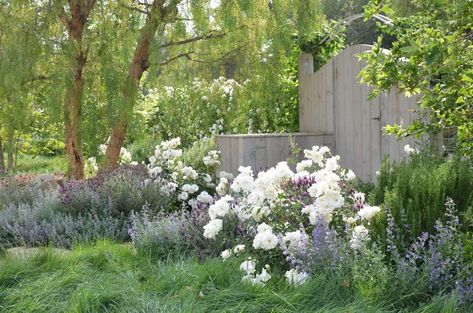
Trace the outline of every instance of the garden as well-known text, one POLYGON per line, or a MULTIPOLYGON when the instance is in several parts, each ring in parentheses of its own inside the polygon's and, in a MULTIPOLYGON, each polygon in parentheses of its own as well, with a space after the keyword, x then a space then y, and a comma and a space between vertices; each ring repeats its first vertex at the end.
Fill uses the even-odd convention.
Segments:
POLYGON ((228 1, 130 0, 122 1, 88 0, 48 1, 0 0, 0 312, 442 312, 473 312, 473 1, 392 0, 228 1), (347 47, 356 44, 372 44, 372 50, 359 56, 364 66, 358 77, 371 88, 371 100, 394 88, 408 97, 416 97, 415 121, 383 126, 383 136, 415 139, 416 145, 404 145, 400 161, 385 155, 373 181, 361 180, 331 145, 293 146, 288 157, 261 171, 241 163, 235 173, 223 171, 224 159, 217 139, 223 134, 293 133, 299 131, 298 58, 301 53, 311 53, 316 71, 347 47), (440 136, 442 144, 432 144, 440 136))

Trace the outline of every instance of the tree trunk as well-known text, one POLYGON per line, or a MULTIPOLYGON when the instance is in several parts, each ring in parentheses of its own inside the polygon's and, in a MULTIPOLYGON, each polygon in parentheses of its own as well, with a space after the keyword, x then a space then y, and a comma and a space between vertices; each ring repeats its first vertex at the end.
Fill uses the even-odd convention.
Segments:
POLYGON ((5 164, 4 160, 3 147, 2 137, 0 135, 0 175, 4 174, 5 170, 5 164))
POLYGON ((82 149, 81 126, 81 103, 83 84, 83 70, 86 63, 87 53, 87 49, 84 50, 82 41, 84 29, 91 11, 95 4, 95 0, 73 0, 69 1, 70 13, 70 17, 66 16, 65 10, 61 7, 59 11, 59 18, 67 29, 69 37, 69 50, 68 75, 66 85, 64 104, 65 138, 65 150, 68 158, 69 168, 68 172, 70 178, 80 180, 84 178, 84 161, 82 149))
POLYGON ((124 143, 127 134, 128 126, 136 100, 140 79, 149 66, 150 46, 159 24, 165 13, 162 8, 157 5, 158 1, 154 1, 152 9, 147 18, 145 25, 140 31, 140 35, 128 73, 121 95, 122 99, 122 104, 121 111, 115 123, 112 127, 109 143, 107 147, 105 168, 112 168, 117 167, 120 155, 120 150, 124 143))
POLYGON ((7 147, 6 145, 7 151, 7 168, 10 170, 14 168, 14 129, 10 126, 8 126, 7 129, 7 147))

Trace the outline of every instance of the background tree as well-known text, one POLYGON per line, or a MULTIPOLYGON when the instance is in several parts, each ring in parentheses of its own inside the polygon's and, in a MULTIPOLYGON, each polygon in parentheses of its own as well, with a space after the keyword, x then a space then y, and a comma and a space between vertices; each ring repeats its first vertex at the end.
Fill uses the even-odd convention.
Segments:
POLYGON ((366 13, 369 16, 380 11, 393 16, 393 26, 382 26, 382 31, 396 38, 389 51, 384 50, 378 41, 372 52, 362 56, 369 64, 362 72, 362 79, 375 87, 374 96, 395 86, 408 96, 419 95, 418 110, 421 117, 428 115, 428 119, 420 118, 410 125, 392 125, 386 130, 399 136, 417 135, 437 132, 447 127, 458 127, 458 137, 460 145, 466 152, 471 153, 473 145, 473 9, 473 3, 467 0, 451 1, 434 1, 418 0, 412 2, 415 6, 415 13, 407 18, 397 17, 386 1, 371 1, 366 13))
POLYGON ((191 59, 196 55, 212 54, 211 49, 206 49, 206 45, 212 46, 209 42, 215 40, 220 46, 222 51, 233 51, 242 48, 239 52, 253 60, 261 60, 261 50, 272 51, 273 60, 281 59, 290 45, 292 35, 296 32, 304 33, 308 26, 313 23, 317 7, 317 1, 280 1, 275 3, 263 1, 225 1, 221 2, 196 0, 192 1, 172 1, 166 2, 157 0, 150 2, 140 3, 129 8, 146 16, 145 22, 136 45, 135 52, 121 93, 122 97, 121 111, 112 128, 110 139, 106 154, 106 166, 111 167, 116 166, 120 151, 125 139, 136 99, 140 80, 143 74, 152 65, 160 66, 165 65, 179 58, 191 59), (157 61, 150 63, 150 58, 157 61))

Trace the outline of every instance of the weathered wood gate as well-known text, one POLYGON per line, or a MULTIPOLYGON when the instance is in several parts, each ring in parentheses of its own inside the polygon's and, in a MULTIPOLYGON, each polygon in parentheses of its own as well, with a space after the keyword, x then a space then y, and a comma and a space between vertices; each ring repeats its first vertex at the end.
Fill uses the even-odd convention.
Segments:
POLYGON ((347 48, 314 73, 312 54, 302 54, 299 59, 299 112, 300 134, 281 134, 278 142, 269 140, 274 134, 245 135, 219 136, 217 141, 222 152, 222 170, 236 173, 239 165, 252 166, 255 172, 269 167, 287 158, 286 153, 279 153, 287 150, 289 136, 318 138, 318 140, 300 140, 302 148, 310 148, 313 142, 330 146, 335 154, 340 154, 342 165, 353 170, 364 181, 374 181, 382 159, 387 155, 393 160, 398 161, 405 156, 403 148, 406 144, 414 145, 413 139, 406 139, 399 141, 394 137, 383 133, 383 126, 396 123, 407 125, 418 117, 413 111, 416 106, 416 98, 407 98, 397 90, 393 89, 373 100, 367 100, 371 88, 361 84, 358 75, 364 64, 356 57, 372 48, 367 45, 355 45, 347 48), (261 154, 261 142, 266 142, 265 155, 261 154))

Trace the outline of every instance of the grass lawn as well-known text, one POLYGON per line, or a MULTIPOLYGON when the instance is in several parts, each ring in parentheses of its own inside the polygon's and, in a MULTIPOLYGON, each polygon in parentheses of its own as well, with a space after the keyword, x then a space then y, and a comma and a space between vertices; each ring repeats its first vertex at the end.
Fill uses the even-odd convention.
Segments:
MULTIPOLYGON (((62 155, 58 156, 51 157, 41 156, 35 156, 20 154, 18 158, 17 166, 13 169, 12 174, 21 173, 62 173, 66 172, 67 168, 67 162, 66 157, 62 155)), ((5 162, 6 160, 6 154, 5 156, 5 162)))
POLYGON ((8 251, 0 260, 0 309, 4 312, 334 312, 346 313, 411 312, 457 312, 454 298, 432 298, 425 304, 417 304, 400 309, 398 300, 395 296, 395 292, 380 299, 360 298, 342 277, 319 276, 312 279, 301 287, 289 287, 284 280, 272 279, 266 287, 259 287, 241 283, 241 274, 238 268, 240 260, 232 260, 223 262, 219 259, 200 262, 193 258, 175 259, 164 261, 143 255, 136 255, 130 245, 100 242, 94 245, 78 247, 71 251, 40 248, 29 254, 8 251))

